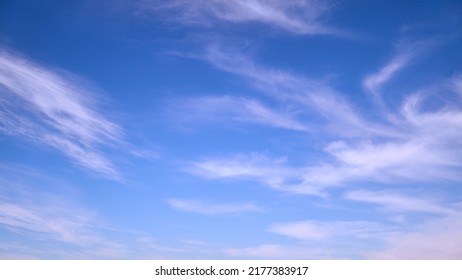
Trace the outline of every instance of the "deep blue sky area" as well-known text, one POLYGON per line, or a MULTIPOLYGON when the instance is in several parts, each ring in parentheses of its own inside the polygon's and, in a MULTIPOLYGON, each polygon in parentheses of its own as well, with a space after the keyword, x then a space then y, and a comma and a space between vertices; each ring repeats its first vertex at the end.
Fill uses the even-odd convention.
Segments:
POLYGON ((458 1, 213 0, 51 1, 6 0, 0 3, 0 259, 462 259, 462 245, 462 3, 458 1))

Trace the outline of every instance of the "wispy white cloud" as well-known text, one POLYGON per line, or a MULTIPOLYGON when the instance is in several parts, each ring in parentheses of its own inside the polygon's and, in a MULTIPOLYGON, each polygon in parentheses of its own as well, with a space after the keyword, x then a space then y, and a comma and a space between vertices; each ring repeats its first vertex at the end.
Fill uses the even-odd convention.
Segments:
POLYGON ((130 150, 130 154, 136 157, 145 159, 146 160, 154 161, 159 159, 161 156, 159 152, 153 150, 147 149, 135 148, 130 150))
POLYGON ((319 221, 309 220, 307 221, 303 221, 284 223, 272 225, 269 230, 274 233, 275 233, 291 237, 301 240, 310 241, 331 241, 336 238, 343 237, 363 239, 377 238, 378 235, 382 235, 390 229, 379 223, 366 221, 319 221))
POLYGON ((325 151, 334 161, 323 165, 309 168, 312 174, 319 176, 330 176, 332 185, 341 185, 354 181, 393 182, 425 182, 448 181, 462 181, 459 171, 462 166, 462 147, 459 138, 459 130, 455 129, 458 125, 457 120, 459 112, 451 112, 437 111, 431 113, 427 113, 417 116, 414 123, 406 122, 405 129, 402 130, 404 136, 408 132, 408 136, 400 140, 387 138, 375 141, 366 139, 361 141, 340 141, 332 142, 325 147, 325 151), (421 170, 427 170, 423 174, 421 170))
POLYGON ((117 172, 113 167, 111 162, 102 155, 96 151, 84 148, 76 143, 73 142, 68 139, 54 135, 44 135, 43 139, 45 143, 59 150, 64 153, 69 157, 74 160, 82 166, 94 171, 96 171, 109 176, 115 179, 120 179, 120 178, 117 172))
POLYGON ((332 1, 318 0, 288 0, 284 1, 276 0, 263 1, 257 0, 249 0, 245 1, 239 0, 198 0, 193 2, 184 0, 171 0, 160 3, 157 1, 143 0, 138 7, 143 11, 148 11, 163 12, 166 16, 170 15, 170 19, 177 23, 189 25, 212 26, 222 23, 242 24, 247 23, 258 23, 289 32, 300 34, 342 34, 339 30, 331 27, 327 24, 325 19, 333 7, 332 1))
POLYGON ((233 48, 225 47, 223 43, 214 41, 206 46, 204 53, 200 54, 190 55, 191 58, 203 59, 219 69, 245 78, 250 84, 267 94, 279 100, 297 100, 307 102, 307 93, 332 94, 332 89, 321 82, 308 79, 289 72, 261 65, 255 62, 252 56, 244 55, 238 50, 233 48))
MULTIPOLYGON (((230 51, 216 45, 211 45, 200 59, 204 59, 220 69, 242 77, 259 90, 280 102, 288 103, 300 113, 299 123, 312 129, 305 132, 315 131, 319 134, 343 138, 343 140, 329 143, 325 146, 325 160, 314 159, 318 164, 304 165, 294 167, 287 163, 270 164, 274 159, 257 160, 252 155, 215 159, 207 159, 195 162, 193 169, 199 175, 218 178, 231 177, 253 179, 264 183, 272 187, 292 192, 315 194, 322 194, 322 189, 333 186, 341 186, 354 181, 370 180, 374 181, 395 180, 405 180, 458 179, 456 173, 446 168, 449 163, 446 153, 449 149, 447 145, 437 148, 433 142, 422 139, 423 132, 431 137, 434 132, 426 131, 410 121, 409 114, 400 113, 392 124, 387 120, 374 122, 367 120, 344 98, 324 82, 314 81, 283 71, 273 69, 256 64, 251 57, 244 56, 234 51, 230 51), (428 168, 432 170, 423 176, 418 172, 422 168, 428 168)), ((440 110, 433 113, 433 116, 440 115, 440 110)))
MULTIPOLYGON (((408 96, 404 101, 400 110, 396 113, 394 122, 388 124, 388 131, 382 129, 378 126, 378 133, 371 129, 361 137, 358 132, 354 138, 347 137, 344 133, 335 136, 343 136, 343 140, 333 141, 325 145, 323 150, 324 154, 315 159, 317 163, 294 166, 288 161, 279 161, 267 155, 261 160, 253 154, 207 159, 194 162, 193 167, 195 174, 211 178, 240 178, 257 180, 277 189, 293 192, 315 194, 322 194, 323 189, 336 186, 349 186, 353 182, 442 182, 462 182, 460 171, 462 167, 462 136, 461 132, 462 112, 459 107, 449 104, 430 110, 424 108, 423 104, 432 100, 420 94, 414 94, 408 96)), ((358 127, 367 126, 367 122, 358 117, 358 127)), ((338 125, 342 122, 332 119, 331 123, 338 125)), ((328 136, 328 131, 317 131, 328 136)), ((346 126, 349 130, 353 128, 346 126)))
POLYGON ((384 86, 391 80, 396 77, 399 72, 410 66, 411 63, 425 51, 429 49, 436 44, 436 39, 427 39, 429 40, 414 41, 404 40, 398 44, 396 52, 389 62, 387 63, 374 73, 367 75, 362 82, 363 87, 367 92, 371 94, 377 106, 382 109, 386 108, 386 104, 384 102, 384 98, 381 91, 384 86))
POLYGON ((381 87, 391 79, 401 70, 407 66, 411 59, 412 55, 409 53, 400 53, 384 66, 375 73, 369 75, 365 78, 363 82, 363 86, 368 92, 372 94, 374 99, 378 104, 382 105, 383 101, 380 92, 381 87))
POLYGON ((433 150, 430 144, 416 140, 405 142, 390 142, 382 144, 360 143, 353 146, 343 144, 333 143, 329 145, 327 150, 336 160, 336 164, 330 165, 331 169, 338 173, 339 182, 365 180, 380 182, 381 181, 414 181, 414 182, 446 180, 451 181, 457 181, 461 179, 457 174, 457 170, 461 163, 444 156, 449 150, 433 150), (421 174, 420 170, 430 170, 425 174, 421 174), (336 148, 332 148, 335 144, 336 148))
POLYGON ((462 74, 458 74, 453 77, 451 81, 451 86, 454 91, 458 94, 461 99, 462 99, 462 74))
POLYGON ((314 195, 323 195, 322 189, 320 184, 316 184, 323 180, 329 180, 329 178, 319 178, 317 182, 304 183, 304 177, 306 173, 305 169, 288 165, 286 159, 282 158, 273 158, 263 154, 242 154, 230 157, 216 158, 209 158, 194 162, 187 167, 186 171, 199 176, 210 179, 231 178, 243 180, 250 180, 257 181, 269 187, 279 190, 288 192, 309 194, 314 195))
POLYGON ((241 248, 228 248, 224 250, 225 254, 229 255, 233 257, 246 258, 279 259, 328 259, 339 258, 334 251, 328 250, 299 245, 295 246, 275 244, 263 244, 261 245, 253 246, 241 248))
MULTIPOLYGON (((43 180, 36 180, 37 186, 32 188, 17 181, 13 183, 1 177, 0 182, 0 227, 29 240, 34 240, 37 244, 20 250, 25 255, 34 256, 39 259, 44 254, 37 248, 45 248, 51 244, 70 245, 77 249, 73 252, 67 252, 68 256, 58 254, 66 254, 64 248, 62 252, 49 251, 50 256, 56 253, 56 257, 72 258, 115 258, 121 257, 125 249, 124 245, 106 238, 105 234, 108 230, 97 214, 81 206, 67 195, 41 191, 39 187, 43 180), (82 253, 81 257, 77 255, 82 253)), ((19 252, 16 248, 9 249, 5 247, 5 251, 19 252)), ((60 193, 64 193, 62 187, 60 193)), ((48 184, 48 189, 52 188, 48 184)))
POLYGON ((455 214, 439 219, 433 219, 417 226, 412 230, 405 232, 401 232, 390 235, 386 238, 387 244, 385 249, 371 252, 367 255, 368 258, 383 259, 455 259, 460 260, 462 257, 462 218, 460 214, 455 214))
POLYGON ((222 158, 206 159, 203 161, 194 162, 188 171, 201 176, 208 178, 247 177, 264 177, 279 168, 280 172, 274 173, 276 178, 280 177, 275 174, 284 174, 286 171, 282 165, 285 161, 285 159, 273 159, 261 154, 252 154, 250 155, 238 155, 232 158, 222 158))
POLYGON ((395 226, 378 222, 362 221, 318 221, 312 220, 275 224, 268 228, 271 232, 293 238, 300 241, 295 245, 264 244, 242 248, 228 248, 225 252, 231 256, 240 257, 262 258, 327 259, 426 259, 459 259, 462 255, 461 245, 462 227, 460 213, 453 212, 441 218, 433 219, 413 225, 405 225, 395 226))
POLYGON ((0 207, 1 212, 0 223, 11 230, 20 232, 24 234, 32 233, 40 235, 43 238, 48 238, 74 244, 97 243, 99 239, 88 233, 88 231, 91 227, 91 219, 85 215, 71 215, 78 212, 67 211, 64 207, 51 210, 50 208, 43 208, 43 205, 21 205, 17 203, 10 203, 3 201, 0 207))
POLYGON ((109 120, 98 110, 95 97, 95 90, 82 80, 67 73, 58 73, 14 53, 1 50, 0 55, 0 129, 4 132, 14 135, 22 136, 39 143, 47 144, 61 151, 80 165, 113 178, 119 178, 118 174, 110 161, 97 149, 97 145, 111 145, 120 141, 122 134, 121 128, 109 120))
POLYGON ((219 69, 242 77, 251 85, 264 94, 281 103, 287 104, 296 110, 301 116, 305 116, 303 124, 309 127, 314 127, 318 130, 349 137, 361 135, 374 136, 402 137, 398 131, 385 125, 368 121, 365 117, 360 114, 353 104, 343 97, 326 82, 321 80, 314 80, 285 71, 257 64, 252 57, 242 54, 235 49, 225 48, 219 44, 213 43, 208 46, 202 55, 187 55, 188 57, 205 60, 219 69))
POLYGON ((82 203, 83 193, 74 185, 57 177, 23 165, 17 166, 0 164, 0 228, 4 243, 0 244, 0 258, 41 259, 143 259, 176 258, 166 254, 173 251, 177 253, 182 249, 191 254, 194 249, 181 246, 158 245, 154 240, 151 233, 137 231, 133 228, 128 229, 119 227, 114 220, 110 224, 96 208, 82 203))
POLYGON ((203 201, 199 200, 189 199, 179 199, 173 198, 168 200, 169 205, 174 208, 179 210, 207 215, 233 214, 237 214, 247 212, 257 212, 262 211, 259 207, 252 203, 233 204, 225 203, 216 204, 203 201))
POLYGON ((413 212, 424 212, 448 215, 449 214, 454 213, 454 210, 440 205, 444 203, 435 202, 431 200, 407 195, 400 193, 387 190, 383 191, 353 190, 355 191, 350 191, 345 194, 345 198, 350 200, 362 202, 379 205, 386 209, 391 211, 406 212, 410 211, 413 212))
POLYGON ((460 214, 454 212, 442 218, 432 219, 416 225, 409 225, 393 226, 377 222, 361 221, 304 221, 276 224, 269 228, 271 232, 287 236, 300 241, 294 245, 265 244, 240 248, 226 248, 225 253, 231 256, 244 258, 321 259, 420 259, 459 259, 462 255, 461 245, 462 227, 460 214))
POLYGON ((277 111, 262 104, 256 100, 241 97, 237 97, 226 95, 227 96, 203 97, 182 101, 180 106, 181 110, 176 107, 176 112, 181 111, 186 121, 194 123, 198 121, 205 122, 227 121, 231 120, 235 122, 242 123, 258 124, 278 128, 300 131, 307 131, 309 127, 295 118, 294 113, 277 111))

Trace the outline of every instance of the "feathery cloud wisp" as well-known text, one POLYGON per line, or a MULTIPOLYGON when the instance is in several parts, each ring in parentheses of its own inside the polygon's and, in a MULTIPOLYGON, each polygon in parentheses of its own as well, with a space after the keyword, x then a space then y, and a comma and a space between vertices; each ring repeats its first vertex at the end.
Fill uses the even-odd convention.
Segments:
POLYGON ((403 42, 399 44, 394 57, 376 72, 368 75, 364 78, 362 84, 364 89, 371 94, 374 101, 377 106, 382 109, 386 108, 385 100, 382 95, 381 91, 382 87, 397 75, 401 71, 410 65, 417 57, 430 48, 435 45, 435 40, 428 39, 430 40, 407 42, 403 42))
POLYGON ((193 162, 187 167, 186 171, 195 175, 210 179, 231 178, 245 180, 251 180, 259 182, 271 188, 282 191, 294 193, 298 193, 314 195, 323 195, 322 188, 323 184, 315 184, 327 179, 320 178, 317 182, 303 183, 306 170, 300 167, 289 166, 284 158, 272 158, 262 154, 253 154, 242 154, 227 158, 209 158, 199 161, 193 162))
POLYGON ((251 203, 235 204, 215 204, 202 201, 198 200, 186 199, 179 199, 173 198, 168 200, 169 205, 174 208, 179 210, 214 216, 212 215, 229 214, 236 214, 246 212, 257 212, 262 210, 255 205, 251 203))
POLYGON ((411 59, 412 55, 408 53, 404 53, 396 56, 389 62, 375 73, 369 75, 365 78, 363 82, 363 86, 368 92, 372 94, 375 101, 381 106, 383 101, 380 94, 380 90, 383 85, 387 82, 409 63, 411 59))
POLYGON ((122 134, 120 127, 106 118, 97 109, 95 102, 95 91, 80 84, 85 84, 76 78, 57 73, 13 53, 2 50, 0 54, 0 129, 9 134, 25 137, 36 142, 51 146, 61 151, 81 166, 100 173, 112 178, 120 177, 112 164, 104 155, 98 152, 97 146, 111 144, 119 142, 122 134))
POLYGON ((284 1, 276 0, 263 1, 255 0, 249 0, 245 1, 239 0, 199 0, 195 1, 175 0, 171 0, 160 4, 149 1, 142 1, 140 6, 143 11, 154 11, 166 13, 171 15, 171 19, 177 23, 189 25, 212 26, 218 23, 228 23, 239 24, 250 23, 261 23, 279 29, 294 33, 314 35, 315 34, 340 34, 341 32, 327 25, 324 20, 333 5, 330 1, 320 0, 288 0, 284 1))
POLYGON ((452 89, 458 94, 461 99, 462 99, 462 74, 458 74, 460 75, 457 75, 452 78, 451 85, 452 89))
POLYGON ((337 92, 328 84, 322 81, 314 80, 285 71, 264 66, 255 62, 253 58, 242 54, 235 50, 229 50, 218 44, 210 44, 202 55, 185 55, 189 57, 204 60, 221 70, 241 77, 260 92, 272 98, 276 101, 289 104, 296 109, 310 118, 305 118, 304 125, 311 128, 315 126, 311 118, 324 120, 326 125, 315 127, 320 130, 326 130, 330 133, 339 134, 347 137, 360 135, 398 137, 403 136, 394 129, 385 126, 381 124, 368 121, 356 110, 354 105, 337 92))
POLYGON ((327 126, 332 129, 319 132, 343 137, 343 140, 330 142, 324 147, 325 160, 316 159, 319 163, 294 167, 284 162, 278 162, 277 167, 270 165, 274 160, 256 160, 251 155, 242 160, 242 156, 217 159, 208 159, 194 163, 195 174, 213 178, 235 177, 256 180, 275 188, 287 191, 301 193, 320 194, 324 188, 335 186, 347 186, 352 182, 364 181, 375 182, 410 182, 461 181, 460 169, 462 165, 462 140, 461 128, 462 112, 455 106, 444 106, 430 110, 422 110, 424 97, 417 94, 409 95, 404 99, 401 109, 397 111, 392 122, 388 122, 386 126, 365 120, 357 114, 347 102, 343 102, 323 86, 317 87, 320 91, 306 93, 303 88, 305 79, 284 73, 262 68, 249 60, 244 60, 239 55, 236 64, 230 61, 225 63, 231 56, 225 56, 219 49, 213 49, 211 62, 227 71, 243 76, 263 90, 267 88, 272 95, 281 90, 284 101, 289 100, 299 103, 304 95, 316 113, 326 117, 327 126), (281 78, 268 82, 263 78, 273 76, 281 78), (251 67, 240 67, 247 64, 251 67), (299 183, 285 184, 294 181, 299 183), (355 131, 352 138, 351 131, 355 131), (423 174, 420 170, 427 170, 423 174))
POLYGON ((366 257, 377 259, 439 259, 446 260, 450 259, 459 260, 462 258, 462 217, 459 213, 439 219, 433 219, 417 226, 411 231, 395 233, 390 235, 385 239, 387 244, 385 249, 369 253, 366 257))
POLYGON ((353 191, 350 191, 345 194, 345 198, 350 200, 374 204, 380 205, 381 206, 388 210, 402 212, 423 212, 441 214, 447 215, 455 212, 448 208, 439 205, 431 200, 407 196, 400 193, 389 191, 379 191, 357 190, 353 191))
MULTIPOLYGON (((96 249, 117 247, 120 245, 110 241, 103 237, 103 233, 105 229, 99 217, 95 213, 80 206, 68 197, 62 194, 56 194, 52 192, 37 191, 38 186, 30 187, 16 181, 13 183, 2 177, 0 179, 0 226, 14 232, 35 240, 43 240, 43 242, 57 242, 73 245, 83 249, 91 247, 96 249)), ((24 175, 24 171, 22 170, 18 173, 24 175)), ((46 180, 48 188, 50 181, 46 180)), ((41 180, 36 180, 42 183, 41 180)))
POLYGON ((256 100, 245 98, 226 95, 227 96, 207 97, 202 97, 183 101, 180 106, 181 110, 175 110, 176 112, 180 111, 186 114, 185 120, 195 122, 214 122, 222 120, 231 120, 239 123, 258 124, 278 128, 299 131, 307 131, 309 128, 290 113, 277 111, 272 108, 266 106, 256 100))
POLYGON ((328 240, 333 238, 342 237, 357 238, 361 239, 370 238, 376 238, 378 234, 382 234, 386 231, 384 225, 378 223, 366 221, 313 221, 309 221, 291 222, 272 225, 269 230, 274 233, 284 235, 306 241, 313 240, 313 241, 320 240, 328 240))
POLYGON ((228 248, 224 250, 226 254, 234 257, 247 258, 251 257, 251 258, 276 259, 331 259, 336 258, 335 254, 330 250, 319 249, 315 249, 311 247, 305 247, 301 245, 295 246, 291 246, 276 244, 263 244, 261 245, 253 246, 241 248, 228 248))

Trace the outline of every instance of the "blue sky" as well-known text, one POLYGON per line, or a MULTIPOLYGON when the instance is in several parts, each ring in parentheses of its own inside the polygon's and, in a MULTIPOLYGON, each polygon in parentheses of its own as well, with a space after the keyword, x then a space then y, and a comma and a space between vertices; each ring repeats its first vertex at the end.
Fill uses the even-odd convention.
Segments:
POLYGON ((0 259, 403 259, 462 259, 462 6, 460 1, 418 1, 226 0, 45 1, 7 0, 0 3, 0 259))

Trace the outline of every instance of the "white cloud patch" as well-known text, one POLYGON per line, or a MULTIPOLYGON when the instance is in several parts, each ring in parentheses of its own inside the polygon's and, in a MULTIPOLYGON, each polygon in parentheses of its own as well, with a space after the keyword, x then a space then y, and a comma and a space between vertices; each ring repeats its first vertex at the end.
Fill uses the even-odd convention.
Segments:
MULTIPOLYGON (((311 104, 321 115, 325 115, 328 129, 314 130, 327 136, 343 136, 342 140, 332 141, 324 146, 324 156, 313 159, 317 162, 311 164, 307 163, 294 166, 288 160, 282 161, 268 155, 261 159, 255 154, 240 155, 218 158, 208 158, 194 162, 189 170, 201 176, 212 178, 234 178, 257 180, 274 188, 290 192, 323 195, 326 188, 339 186, 348 187, 354 182, 393 182, 397 183, 410 182, 461 182, 462 178, 460 171, 462 167, 462 111, 453 103, 429 110, 423 106, 433 100, 420 94, 412 94, 407 96, 391 122, 386 125, 366 121, 353 111, 351 106, 332 95, 321 93, 308 93, 307 98, 318 102, 311 104), (332 109, 332 113, 326 112, 332 109)), ((295 96, 302 96, 302 88, 293 91, 295 96)), ((254 74, 245 76, 260 75, 260 70, 255 70, 254 74)), ((277 83, 272 89, 279 87, 277 83)))
POLYGON ((183 211, 192 212, 210 216, 224 214, 236 214, 248 212, 256 212, 263 211, 253 203, 232 204, 224 203, 218 204, 191 199, 179 199, 173 198, 168 200, 169 205, 174 208, 183 211))
POLYGON ((56 177, 25 166, 4 165, 0 163, 0 230, 3 234, 0 246, 0 258, 15 259, 156 259, 176 258, 174 255, 165 255, 174 251, 178 253, 185 249, 192 254, 195 250, 182 246, 157 245, 150 233, 142 232, 132 227, 128 229, 121 228, 116 224, 110 224, 97 210, 81 203, 83 193, 73 185, 56 177))
POLYGON ((338 183, 345 183, 350 181, 401 182, 405 181, 424 182, 434 182, 443 180, 448 181, 458 181, 462 179, 458 174, 458 170, 461 166, 462 162, 449 154, 451 147, 437 147, 420 139, 413 139, 406 142, 393 142, 373 144, 371 143, 360 143, 353 146, 346 145, 345 143, 331 143, 327 148, 327 152, 336 159, 337 163, 335 165, 331 165, 329 170, 337 172, 338 183), (421 170, 429 170, 423 175, 421 170))
POLYGON ((322 250, 322 249, 304 246, 295 246, 275 244, 264 244, 260 245, 241 248, 228 248, 223 251, 232 257, 247 258, 277 259, 331 259, 336 258, 334 252, 330 250, 322 250))
POLYGON ((446 215, 454 213, 454 210, 441 206, 442 202, 436 202, 429 199, 414 197, 400 193, 387 190, 383 191, 353 190, 355 191, 350 191, 345 194, 345 198, 350 200, 362 202, 379 205, 387 210, 401 212, 422 212, 440 214, 446 215))
POLYGON ((289 32, 300 34, 307 34, 311 35, 318 34, 341 34, 341 32, 329 26, 325 23, 325 19, 328 13, 333 7, 332 2, 321 0, 288 0, 284 1, 276 0, 269 0, 265 1, 257 0, 199 0, 195 1, 177 0, 171 0, 160 3, 157 1, 143 0, 139 6, 144 11, 151 11, 167 13, 170 19, 177 23, 189 25, 212 26, 222 23, 241 24, 258 23, 289 32))
POLYGON ((226 95, 227 96, 204 97, 187 100, 180 105, 181 110, 176 110, 185 113, 185 118, 189 122, 206 122, 227 121, 231 120, 238 123, 258 124, 283 129, 299 131, 305 131, 310 130, 308 126, 297 120, 293 113, 286 111, 277 111, 255 100, 247 98, 237 97, 226 95))
POLYGON ((431 220, 415 227, 412 231, 397 233, 386 237, 387 245, 385 249, 369 253, 366 257, 377 259, 441 259, 446 260, 451 259, 460 260, 462 257, 462 216, 458 213, 444 218, 431 220))
MULTIPOLYGON (((33 189, 17 181, 12 182, 0 177, 0 227, 26 239, 35 241, 34 245, 20 249, 14 248, 5 248, 1 251, 10 251, 21 252, 35 258, 43 256, 43 248, 52 247, 54 243, 63 246, 62 250, 50 249, 48 257, 56 254, 55 257, 64 258, 119 258, 124 254, 126 249, 124 245, 106 238, 107 228, 96 213, 81 206, 74 200, 63 194, 63 187, 59 188, 62 194, 51 192, 40 191, 38 185, 44 183, 43 178, 32 176, 37 184, 33 189), (66 252, 67 245, 76 249, 71 252, 66 252)), ((49 180, 45 180, 48 189, 52 188, 49 180)), ((31 176, 22 171, 18 172, 24 177, 31 176)))
POLYGON ((388 231, 386 226, 379 223, 366 221, 319 221, 310 220, 306 221, 303 221, 284 223, 272 225, 269 229, 271 232, 306 241, 331 241, 340 238, 346 237, 350 239, 367 239, 376 238, 388 231))
POLYGON ((434 39, 430 39, 425 41, 401 42, 398 46, 394 57, 375 73, 370 74, 365 77, 362 83, 364 89, 371 94, 376 104, 379 108, 384 109, 386 106, 381 90, 389 81, 396 77, 399 72, 410 66, 411 63, 426 50, 430 49, 436 43, 434 39))
POLYGON ((235 50, 229 50, 216 43, 208 46, 203 55, 184 55, 187 57, 204 60, 224 71, 240 76, 259 91, 279 102, 287 104, 301 115, 305 116, 303 124, 318 131, 333 133, 348 137, 367 136, 378 136, 401 137, 400 133, 394 129, 379 123, 374 123, 366 120, 350 102, 344 98, 325 82, 318 80, 313 80, 284 71, 263 66, 255 63, 252 57, 243 55, 235 50))
POLYGON ((401 70, 407 66, 411 58, 411 55, 407 53, 403 54, 400 54, 395 57, 389 62, 375 73, 372 74, 366 77, 363 82, 363 86, 366 90, 372 94, 376 102, 380 104, 383 102, 380 92, 381 87, 387 82, 391 79, 401 70))
POLYGON ((25 58, 0 49, 0 130, 9 134, 21 136, 36 142, 45 144, 53 147, 67 155, 75 162, 84 167, 112 178, 120 177, 112 164, 102 153, 98 152, 97 145, 111 145, 120 141, 122 132, 120 127, 106 118, 96 107, 95 91, 90 87, 85 86, 85 82, 68 74, 61 74, 29 61, 25 58))
POLYGON ((196 174, 209 178, 246 177, 265 177, 269 174, 273 172, 275 180, 278 176, 277 174, 283 174, 287 172, 282 166, 286 159, 273 159, 261 154, 252 154, 250 155, 239 155, 232 158, 226 158, 206 159, 206 160, 193 163, 189 171, 196 174), (276 170, 280 170, 280 172, 275 172, 276 170))
POLYGON ((458 74, 452 78, 451 85, 450 85, 454 91, 458 94, 461 99, 462 99, 462 74, 458 74))
POLYGON ((255 154, 243 154, 226 158, 210 158, 199 161, 192 162, 186 171, 199 176, 210 179, 220 179, 231 178, 245 180, 254 180, 275 189, 295 193, 301 193, 315 195, 323 195, 322 189, 318 183, 331 180, 328 178, 317 178, 317 182, 305 182, 305 175, 308 171, 298 167, 294 167, 287 164, 287 160, 283 158, 271 158, 264 154, 255 154))
POLYGON ((349 144, 343 141, 332 142, 326 146, 324 151, 331 160, 314 164, 306 164, 294 166, 288 160, 273 158, 267 155, 251 154, 217 158, 208 158, 193 162, 188 170, 194 174, 207 178, 233 178, 259 181, 273 188, 288 192, 319 195, 325 195, 324 190, 331 187, 346 187, 355 182, 439 182, 443 181, 452 182, 460 182, 462 178, 459 171, 462 166, 462 144, 456 134, 461 134, 456 130, 448 129, 453 121, 449 118, 442 118, 451 123, 445 124, 441 119, 434 124, 439 126, 434 128, 434 132, 428 124, 422 133, 410 134, 408 141, 398 141, 394 140, 382 143, 364 142, 349 144), (422 173, 422 169, 427 171, 422 173))

